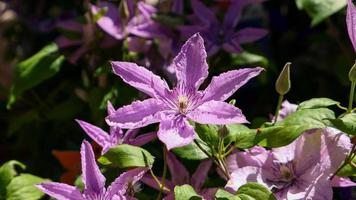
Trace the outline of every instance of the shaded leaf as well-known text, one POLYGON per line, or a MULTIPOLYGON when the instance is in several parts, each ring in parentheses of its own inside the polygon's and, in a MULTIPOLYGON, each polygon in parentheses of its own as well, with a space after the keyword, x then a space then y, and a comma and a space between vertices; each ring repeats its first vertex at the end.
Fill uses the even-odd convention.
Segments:
MULTIPOLYGON (((176 155, 182 158, 192 160, 203 160, 208 158, 208 156, 193 142, 188 145, 184 146, 185 147, 174 148, 173 151, 176 155)), ((211 150, 210 149, 205 142, 203 142, 200 138, 196 138, 197 141, 203 148, 204 149, 211 154, 211 150)))
POLYGON ((252 183, 252 182, 241 186, 238 190, 237 192, 237 196, 242 200, 248 199, 249 200, 276 200, 276 199, 272 192, 262 185, 257 183, 252 183))
POLYGON ((181 186, 177 186, 174 188, 174 192, 175 200, 202 200, 202 197, 196 193, 192 186, 186 184, 181 186))
POLYGON ((298 105, 298 110, 306 109, 319 108, 330 107, 328 106, 336 105, 340 104, 340 102, 332 100, 333 99, 325 98, 313 98, 309 100, 303 102, 298 105))
POLYGON ((356 113, 350 113, 336 119, 328 119, 328 121, 330 121, 334 127, 345 133, 352 135, 356 135, 356 113))

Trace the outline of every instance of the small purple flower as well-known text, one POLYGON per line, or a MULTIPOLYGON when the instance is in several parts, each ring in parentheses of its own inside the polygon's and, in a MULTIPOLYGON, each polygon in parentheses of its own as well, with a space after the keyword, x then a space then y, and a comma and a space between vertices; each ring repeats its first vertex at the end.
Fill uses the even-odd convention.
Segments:
POLYGON ((348 0, 347 9, 347 14, 346 18, 347 28, 350 40, 351 40, 354 49, 356 52, 356 9, 354 5, 352 0, 348 0))
POLYGON ((122 18, 121 14, 118 7, 112 3, 108 2, 99 1, 97 6, 93 5, 92 8, 93 13, 96 14, 101 9, 106 8, 107 12, 97 22, 98 26, 104 31, 116 39, 121 40, 131 34, 136 36, 145 38, 150 39, 157 37, 163 36, 163 28, 151 18, 157 12, 156 8, 150 5, 143 2, 138 2, 136 7, 138 12, 135 12, 135 6, 132 0, 127 0, 125 1, 129 11, 127 18, 122 18))
MULTIPOLYGON (((76 120, 81 127, 87 134, 90 137, 98 144, 102 147, 102 155, 104 154, 112 147, 119 144, 129 144, 137 146, 141 146, 147 143, 156 138, 156 132, 152 132, 140 135, 141 136, 135 137, 138 133, 137 129, 132 130, 128 130, 124 136, 123 130, 118 127, 110 127, 110 134, 104 131, 100 128, 86 122, 80 120, 76 120)), ((109 115, 114 113, 115 110, 109 101, 107 107, 109 115)))
POLYGON ((232 2, 224 18, 222 23, 215 17, 215 13, 207 7, 199 0, 192 0, 191 2, 192 8, 194 12, 194 17, 192 20, 192 25, 188 25, 180 26, 179 29, 183 36, 188 37, 196 32, 200 32, 206 43, 208 55, 213 55, 221 48, 228 52, 233 53, 241 53, 243 50, 241 44, 253 42, 260 39, 265 36, 266 36, 267 32, 265 29, 257 28, 244 28, 238 31, 234 31, 239 21, 241 16, 242 10, 246 5, 257 2, 256 1, 246 0, 239 0, 232 2))
POLYGON ((135 199, 127 194, 130 189, 131 191, 133 184, 134 184, 143 177, 147 169, 143 168, 139 168, 133 169, 123 173, 106 189, 105 184, 106 179, 105 178, 100 171, 95 161, 95 157, 91 146, 88 142, 84 140, 81 147, 82 178, 85 186, 83 193, 76 187, 61 183, 52 182, 48 183, 44 183, 36 185, 42 191, 50 196, 59 200, 88 200, 99 199, 122 200, 135 199))
POLYGON ((329 178, 337 169, 347 156, 351 148, 351 143, 349 138, 341 132, 332 128, 325 129, 318 129, 309 131, 305 133, 288 146, 273 149, 269 151, 259 147, 255 147, 251 150, 246 152, 238 152, 229 156, 228 161, 229 171, 231 171, 231 178, 227 183, 226 188, 232 191, 236 191, 239 187, 248 182, 257 182, 264 185, 273 191, 277 198, 281 200, 288 199, 332 199, 332 186, 355 186, 356 184, 345 178, 339 178, 330 182, 329 178))
POLYGON ((206 53, 203 40, 199 34, 195 34, 184 44, 179 54, 174 58, 173 63, 175 69, 178 82, 177 86, 170 90, 167 83, 158 76, 154 74, 150 71, 133 63, 125 62, 112 62, 114 72, 127 83, 150 96, 152 98, 142 101, 135 101, 130 105, 120 108, 106 118, 106 122, 111 126, 116 126, 130 129, 142 127, 154 123, 160 122, 158 137, 166 145, 168 149, 184 146, 192 142, 196 136, 194 129, 187 120, 191 120, 203 124, 219 124, 242 123, 247 122, 240 109, 223 101, 230 97, 233 93, 243 85, 250 79, 258 75, 264 69, 259 67, 253 68, 248 68, 230 71, 213 78, 211 82, 203 92, 198 89, 208 75, 208 66, 206 60, 206 53))
MULTIPOLYGON (((194 188, 196 192, 202 196, 207 200, 213 200, 215 192, 216 192, 217 188, 201 189, 207 177, 209 171, 212 165, 212 160, 208 159, 201 162, 196 169, 191 177, 189 173, 182 163, 181 164, 172 152, 168 152, 167 162, 168 166, 171 176, 171 180, 165 180, 165 185, 171 192, 163 199, 168 200, 174 200, 174 187, 179 185, 190 184, 194 188)), ((141 180, 144 183, 158 190, 160 189, 156 182, 151 175, 146 174, 141 180)))

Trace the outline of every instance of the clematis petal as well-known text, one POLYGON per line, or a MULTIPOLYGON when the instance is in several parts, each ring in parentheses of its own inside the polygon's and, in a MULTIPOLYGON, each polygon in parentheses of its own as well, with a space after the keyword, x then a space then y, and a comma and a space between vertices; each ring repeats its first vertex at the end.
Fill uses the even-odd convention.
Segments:
POLYGON ((173 184, 177 185, 181 185, 189 183, 190 179, 189 173, 183 164, 181 164, 174 154, 170 152, 168 152, 167 157, 167 163, 172 179, 173 184))
POLYGON ((347 12, 346 19, 348 34, 353 46, 353 47, 356 52, 356 8, 354 5, 352 0, 348 0, 347 7, 347 12))
POLYGON ((230 30, 228 29, 233 29, 236 25, 240 19, 243 7, 246 1, 244 0, 240 1, 235 1, 230 5, 228 10, 224 17, 223 26, 225 29, 230 30))
POLYGON ((190 144, 195 138, 196 137, 194 129, 183 117, 179 117, 172 119, 168 119, 161 121, 159 128, 159 130, 157 134, 159 139, 165 144, 168 150, 173 149, 171 148, 181 147, 190 144))
POLYGON ((332 188, 333 187, 352 187, 356 186, 356 183, 351 180, 350 178, 344 177, 335 176, 331 181, 332 188))
POLYGON ((133 141, 129 141, 129 144, 137 146, 142 146, 151 141, 157 138, 157 132, 152 132, 148 133, 140 135, 137 137, 133 139, 131 140, 133 141))
POLYGON ((230 191, 236 192, 238 189, 240 187, 245 184, 249 182, 257 182, 266 186, 267 187, 268 187, 264 182, 263 178, 262 177, 262 169, 258 167, 248 166, 240 168, 239 169, 234 171, 230 176, 230 179, 224 187, 230 191))
POLYGON ((172 2, 174 3, 173 4, 171 9, 173 13, 175 13, 181 15, 184 13, 184 0, 176 0, 172 2))
POLYGON ((77 122, 90 138, 91 138, 98 144, 102 147, 103 147, 108 143, 110 143, 110 138, 109 134, 104 131, 100 128, 84 121, 76 119, 77 122))
POLYGON ((300 177, 298 178, 301 180, 299 184, 298 183, 296 184, 292 187, 290 187, 287 193, 287 199, 305 199, 328 200, 332 200, 333 194, 332 188, 330 182, 327 177, 323 175, 322 171, 316 172, 317 170, 310 168, 307 173, 300 177))
POLYGON ((94 14, 98 13, 101 9, 107 9, 107 11, 104 16, 100 17, 97 21, 98 26, 104 31, 114 38, 120 40, 124 39, 124 33, 122 27, 121 21, 120 20, 120 16, 119 9, 113 4, 109 2, 99 1, 97 6, 93 5, 92 4, 91 9, 93 13, 94 14))
POLYGON ((81 146, 81 158, 82 172, 82 176, 83 182, 85 186, 85 190, 84 193, 101 193, 105 186, 105 178, 100 171, 98 166, 97 165, 95 160, 95 156, 91 145, 90 144, 90 143, 85 140, 84 140, 81 146))
POLYGON ((107 104, 107 111, 108 115, 110 115, 114 113, 115 112, 115 108, 114 107, 110 101, 108 101, 107 104))
POLYGON ((76 187, 61 183, 49 182, 51 183, 44 183, 36 185, 36 187, 42 191, 50 196, 59 200, 84 200, 84 199, 78 188, 76 187))
POLYGON ((270 167, 266 165, 270 163, 266 162, 270 155, 270 152, 262 147, 256 146, 243 152, 241 151, 237 151, 227 157, 227 166, 230 173, 231 173, 239 168, 247 166, 250 166, 261 167, 263 166, 270 167))
POLYGON ((178 82, 182 85, 189 87, 198 89, 199 87, 208 76, 208 65, 206 61, 207 56, 204 45, 204 41, 202 37, 198 33, 190 37, 182 47, 178 55, 174 58, 173 62, 175 66, 175 69, 178 82))
POLYGON ((234 35, 235 36, 231 39, 238 44, 248 43, 253 42, 262 38, 266 36, 268 32, 264 29, 258 28, 245 28, 240 30, 234 35))
POLYGON ((217 101, 209 101, 204 103, 192 111, 187 114, 187 117, 192 120, 199 123, 204 124, 222 124, 243 123, 248 123, 248 122, 242 113, 241 110, 234 106, 225 102, 217 101))
POLYGON ((150 124, 160 122, 160 111, 164 111, 166 109, 165 105, 155 99, 151 98, 143 101, 135 101, 131 104, 123 107, 116 110, 114 114, 110 115, 106 118, 106 122, 111 126, 117 126, 123 128, 131 129, 143 127, 150 124))
POLYGON ((264 69, 260 67, 255 67, 257 68, 244 68, 242 69, 229 71, 225 73, 223 73, 218 76, 213 77, 212 81, 211 82, 205 90, 205 94, 203 98, 203 101, 211 101, 209 100, 223 101, 230 97, 232 94, 242 86, 247 83, 250 79, 260 74, 264 69))
POLYGON ((218 23, 218 21, 216 17, 215 16, 214 12, 211 10, 200 1, 198 0, 192 0, 191 3, 191 5, 195 15, 205 24, 216 23, 218 23))
POLYGON ((123 81, 141 91, 152 97, 154 97, 154 93, 155 93, 154 89, 151 87, 151 83, 154 82, 158 91, 155 92, 159 93, 163 93, 168 87, 167 83, 158 76, 154 74, 150 71, 143 67, 136 65, 135 63, 125 62, 113 61, 115 62, 111 62, 112 67, 115 74, 119 76, 123 79, 123 81))
POLYGON ((131 170, 130 170, 123 173, 117 178, 115 180, 108 188, 107 193, 106 195, 110 198, 109 199, 113 197, 115 194, 120 196, 124 196, 127 191, 129 186, 132 185, 133 185, 142 178, 148 169, 146 168, 136 168, 131 170))
POLYGON ((202 187, 205 182, 206 178, 208 177, 208 173, 212 165, 213 161, 212 159, 208 159, 201 161, 201 162, 198 166, 191 178, 191 183, 193 187, 196 191, 200 191, 202 187))

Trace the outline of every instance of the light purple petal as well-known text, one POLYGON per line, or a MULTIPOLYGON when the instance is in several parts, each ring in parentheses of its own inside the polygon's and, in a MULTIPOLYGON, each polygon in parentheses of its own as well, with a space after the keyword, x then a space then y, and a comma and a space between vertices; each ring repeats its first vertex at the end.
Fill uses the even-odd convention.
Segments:
POLYGON ((172 119, 168 119, 161 121, 159 128, 159 130, 157 134, 159 139, 165 144, 168 150, 173 149, 171 148, 181 147, 190 144, 195 138, 196 137, 194 129, 186 120, 186 119, 179 117, 172 119))
POLYGON ((135 63, 125 62, 113 61, 115 62, 111 62, 114 73, 119 76, 123 79, 123 81, 141 91, 152 97, 154 97, 155 92, 151 86, 151 83, 154 82, 158 93, 163 93, 168 87, 167 83, 158 76, 154 74, 150 71, 143 67, 136 65, 135 63))
POLYGON ((108 188, 107 193, 108 197, 110 198, 114 196, 114 194, 116 194, 120 196, 124 196, 127 191, 128 187, 131 185, 133 185, 143 177, 147 170, 147 168, 137 168, 125 172, 123 173, 117 178, 115 180, 108 188))
POLYGON ((169 152, 168 151, 167 158, 167 164, 172 178, 171 178, 174 185, 179 185, 188 184, 190 180, 189 172, 187 170, 183 164, 181 163, 180 162, 173 153, 169 152))
POLYGON ((98 144, 102 147, 103 147, 108 143, 110 143, 110 138, 109 134, 102 130, 102 129, 91 124, 81 120, 76 120, 77 122, 90 138, 91 138, 98 144))
POLYGON ((332 188, 333 187, 352 187, 356 186, 356 183, 351 180, 350 178, 344 177, 335 176, 331 181, 332 188))
POLYGON ((126 39, 129 51, 145 53, 148 53, 149 50, 152 45, 152 40, 149 40, 142 38, 134 36, 131 36, 126 39))
POLYGON ((60 183, 50 182, 52 183, 44 183, 36 185, 36 187, 42 191, 50 196, 59 200, 84 200, 84 199, 78 188, 66 184, 60 183))
POLYGON ((347 11, 346 19, 348 34, 353 46, 355 51, 356 51, 356 9, 352 1, 353 0, 348 0, 347 11))
POLYGON ((211 10, 206 6, 199 0, 192 0, 191 3, 191 5, 195 15, 204 23, 206 24, 215 23, 213 22, 217 23, 217 20, 213 11, 211 10))
POLYGON ((305 174, 298 179, 304 179, 304 180, 290 188, 289 189, 287 193, 287 198, 290 199, 294 199, 298 197, 302 197, 302 199, 328 200, 332 200, 333 194, 332 188, 330 182, 327 177, 322 174, 323 171, 318 172, 316 171, 319 171, 312 168, 310 168, 310 170, 305 174), (316 175, 319 173, 319 176, 316 175))
POLYGON ((166 109, 165 105, 155 99, 151 98, 152 99, 147 99, 143 101, 135 101, 131 104, 120 108, 116 110, 115 114, 110 115, 106 118, 106 122, 111 126, 117 126, 123 128, 131 129, 143 127, 150 124, 160 122, 161 117, 159 112, 166 109))
POLYGON ((204 41, 200 34, 195 34, 188 39, 181 49, 178 55, 174 58, 173 62, 175 66, 176 75, 179 83, 185 86, 194 88, 198 89, 200 85, 201 85, 208 75, 208 65, 206 61, 207 56, 204 45, 204 41))
POLYGON ((267 160, 270 155, 270 152, 262 147, 256 146, 252 148, 243 152, 242 151, 238 151, 228 156, 226 160, 227 160, 227 166, 230 173, 231 173, 239 168, 247 166, 251 166, 260 167, 264 166, 267 160))
POLYGON ((196 191, 200 191, 205 181, 208 176, 208 173, 212 165, 213 161, 212 159, 206 159, 208 160, 203 160, 198 166, 191 178, 191 183, 193 187, 196 191))
POLYGON ((81 158, 82 172, 82 176, 83 182, 85 186, 85 192, 83 193, 101 193, 105 186, 105 178, 100 171, 99 168, 96 163, 95 158, 95 156, 92 147, 89 142, 88 142, 84 140, 81 146, 81 158))
POLYGON ((140 129, 130 129, 128 130, 127 130, 123 138, 123 140, 127 142, 135 138, 137 134, 138 134, 140 129))
POLYGON ((239 44, 241 44, 253 42, 262 38, 266 36, 268 32, 267 30, 259 28, 245 28, 240 30, 234 35, 235 36, 231 39, 235 42, 239 44))
MULTIPOLYGON (((283 101, 279 114, 277 121, 281 121, 282 120, 290 114, 296 111, 298 106, 298 105, 290 103, 290 102, 286 100, 284 101, 283 101)), ((273 115, 271 118, 272 118, 271 121, 275 120, 274 119, 273 115)))
POLYGON ((140 135, 137 137, 133 139, 131 140, 133 141, 129 141, 129 144, 137 146, 142 146, 153 140, 157 138, 157 132, 152 132, 148 133, 140 135))
POLYGON ((264 69, 260 67, 255 67, 257 68, 244 68, 242 69, 229 71, 225 73, 223 73, 218 76, 213 77, 212 81, 211 82, 205 90, 205 94, 203 98, 203 101, 211 101, 209 100, 223 101, 230 97, 232 94, 242 86, 247 83, 250 79, 260 74, 264 69))
POLYGON ((187 117, 192 120, 199 123, 204 124, 222 124, 243 123, 248 123, 248 122, 242 113, 241 110, 234 106, 225 102, 217 101, 209 101, 204 103, 192 111, 187 114, 187 117))
POLYGON ((236 170, 230 175, 230 179, 224 187, 230 191, 234 191, 235 193, 238 189, 240 187, 248 182, 257 182, 266 186, 267 187, 268 187, 265 183, 264 185, 264 181, 262 178, 262 169, 258 167, 248 166, 247 167, 243 167, 236 170))
POLYGON ((115 109, 110 101, 108 101, 107 104, 107 111, 108 115, 110 115, 114 113, 115 111, 115 109))
POLYGON ((120 40, 124 38, 124 32, 123 32, 121 23, 120 19, 120 15, 118 7, 113 4, 109 2, 107 2, 99 1, 98 6, 92 5, 91 9, 94 15, 102 9, 107 9, 107 11, 104 16, 103 16, 99 19, 98 19, 97 23, 101 29, 102 29, 111 36, 116 39, 120 40))

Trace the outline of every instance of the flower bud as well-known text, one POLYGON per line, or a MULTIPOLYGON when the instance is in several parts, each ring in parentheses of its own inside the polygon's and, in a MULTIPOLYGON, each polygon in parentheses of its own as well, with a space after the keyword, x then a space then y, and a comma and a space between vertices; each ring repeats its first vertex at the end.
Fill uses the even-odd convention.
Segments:
POLYGON ((290 89, 291 88, 290 73, 290 67, 291 63, 289 62, 287 62, 281 72, 276 82, 275 87, 276 91, 281 95, 285 95, 290 89))
POLYGON ((355 63, 350 70, 348 76, 349 76, 349 80, 352 82, 356 81, 356 60, 355 63))

